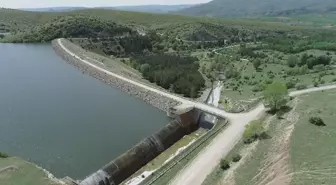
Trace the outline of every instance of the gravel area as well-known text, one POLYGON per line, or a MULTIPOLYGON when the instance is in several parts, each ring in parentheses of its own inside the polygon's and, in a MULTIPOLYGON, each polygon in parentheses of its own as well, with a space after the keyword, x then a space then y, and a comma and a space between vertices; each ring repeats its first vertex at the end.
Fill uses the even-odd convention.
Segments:
MULTIPOLYGON (((70 64, 74 66, 84 73, 89 75, 113 87, 116 87, 134 97, 141 99, 147 103, 163 111, 167 111, 170 107, 171 108, 181 103, 153 92, 146 90, 134 85, 122 80, 116 78, 110 75, 108 75, 103 72, 93 68, 87 65, 74 57, 70 55, 62 49, 59 45, 56 40, 52 41, 52 45, 56 53, 62 57, 66 61, 70 64)), ((137 81, 135 78, 131 80, 137 81)))

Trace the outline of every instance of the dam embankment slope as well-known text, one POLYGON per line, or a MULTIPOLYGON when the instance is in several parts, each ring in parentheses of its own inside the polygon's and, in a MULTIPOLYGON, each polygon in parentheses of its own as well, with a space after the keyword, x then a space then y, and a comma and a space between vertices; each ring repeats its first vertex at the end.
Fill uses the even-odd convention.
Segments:
MULTIPOLYGON (((157 108, 163 111, 167 111, 171 108, 181 103, 177 101, 148 90, 142 88, 133 84, 115 77, 107 74, 88 65, 77 58, 71 55, 60 46, 59 40, 52 40, 52 46, 57 54, 61 56, 65 61, 74 66, 84 73, 85 73, 111 86, 116 87, 132 96, 136 97, 157 108)), ((70 47, 74 44, 65 39, 62 39, 62 45, 71 51, 70 47)), ((88 57, 82 54, 86 52, 83 48, 80 53, 76 53, 76 55, 83 59, 88 57)), ((121 69, 120 72, 115 72, 119 70, 117 69, 112 72, 119 73, 118 75, 124 76, 128 78, 132 78, 123 74, 121 69)), ((136 81, 138 79, 130 79, 136 81)))

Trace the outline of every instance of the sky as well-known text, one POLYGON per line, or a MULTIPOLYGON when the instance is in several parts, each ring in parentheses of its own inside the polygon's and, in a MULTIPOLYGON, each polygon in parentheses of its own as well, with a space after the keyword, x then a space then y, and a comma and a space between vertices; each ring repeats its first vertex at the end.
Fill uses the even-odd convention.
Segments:
POLYGON ((205 3, 211 1, 209 0, 0 0, 0 7, 9 8, 31 8, 54 7, 62 7, 67 6, 88 7, 111 6, 137 5, 160 4, 164 5, 185 4, 192 4, 205 3))

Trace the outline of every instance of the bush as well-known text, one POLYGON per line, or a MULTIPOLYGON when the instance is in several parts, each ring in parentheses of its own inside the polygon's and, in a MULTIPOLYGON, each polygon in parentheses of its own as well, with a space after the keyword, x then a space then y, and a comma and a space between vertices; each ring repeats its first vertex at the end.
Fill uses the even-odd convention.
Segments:
POLYGON ((242 156, 239 154, 235 154, 232 158, 233 163, 234 162, 237 162, 241 160, 242 156))
POLYGON ((307 85, 303 84, 298 84, 296 87, 297 90, 302 90, 307 88, 307 85))
POLYGON ((319 83, 315 81, 314 83, 314 87, 318 87, 319 83))
POLYGON ((228 161, 224 159, 222 159, 220 163, 220 167, 222 170, 226 170, 230 168, 230 165, 228 161))
POLYGON ((0 152, 0 158, 8 158, 10 156, 6 153, 0 152))
POLYGON ((264 90, 265 89, 265 85, 263 84, 259 84, 255 86, 252 88, 253 93, 254 92, 260 92, 264 90))
POLYGON ((264 139, 263 135, 267 135, 263 126, 263 123, 259 120, 254 120, 256 121, 251 121, 247 126, 246 124, 245 130, 243 134, 243 140, 245 144, 249 144, 257 140, 258 139, 264 139))
POLYGON ((318 117, 310 117, 309 120, 310 123, 317 126, 326 126, 326 125, 323 120, 322 118, 318 117))
POLYGON ((286 83, 287 90, 288 89, 290 89, 295 88, 296 84, 296 82, 292 80, 286 83))

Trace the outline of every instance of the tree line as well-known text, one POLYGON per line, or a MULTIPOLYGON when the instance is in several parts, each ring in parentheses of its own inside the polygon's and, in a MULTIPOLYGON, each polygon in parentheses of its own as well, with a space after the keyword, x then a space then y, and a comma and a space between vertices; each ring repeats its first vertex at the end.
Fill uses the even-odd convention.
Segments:
POLYGON ((205 85, 205 81, 202 76, 198 70, 199 66, 197 58, 193 57, 184 57, 176 55, 160 54, 156 54, 152 55, 144 56, 139 56, 131 60, 136 61, 134 67, 140 71, 143 74, 144 78, 164 88, 176 92, 174 93, 182 94, 187 97, 194 98, 198 96, 199 92, 205 85))

